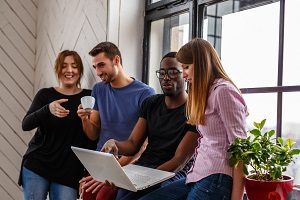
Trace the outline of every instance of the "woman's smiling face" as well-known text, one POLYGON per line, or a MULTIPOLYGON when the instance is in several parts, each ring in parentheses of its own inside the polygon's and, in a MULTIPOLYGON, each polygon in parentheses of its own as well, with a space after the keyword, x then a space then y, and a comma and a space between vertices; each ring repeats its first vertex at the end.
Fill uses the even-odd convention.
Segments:
POLYGON ((59 79, 62 85, 71 86, 77 85, 78 81, 80 77, 80 73, 77 64, 76 64, 73 56, 66 56, 63 63, 59 77, 59 79))

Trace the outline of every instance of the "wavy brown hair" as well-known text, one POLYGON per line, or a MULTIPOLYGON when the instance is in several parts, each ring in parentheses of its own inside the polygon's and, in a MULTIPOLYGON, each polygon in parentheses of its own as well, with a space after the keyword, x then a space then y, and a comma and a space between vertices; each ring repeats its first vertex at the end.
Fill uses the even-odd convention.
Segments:
POLYGON ((65 51, 60 52, 57 57, 55 63, 54 69, 59 82, 59 76, 62 71, 63 66, 65 58, 68 56, 73 56, 75 62, 77 66, 79 73, 79 78, 76 84, 79 88, 81 86, 80 82, 83 75, 84 69, 83 64, 81 58, 77 52, 75 51, 67 50, 63 50, 65 51))
POLYGON ((226 73, 221 63, 221 61, 216 51, 212 45, 208 42, 200 38, 195 38, 180 48, 176 56, 177 59, 180 63, 189 65, 190 64, 194 64, 193 84, 189 83, 188 88, 188 99, 187 103, 186 112, 188 123, 195 125, 198 124, 205 125, 205 111, 207 104, 207 100, 209 95, 210 89, 215 80, 215 79, 222 78, 230 82, 238 89, 226 73))

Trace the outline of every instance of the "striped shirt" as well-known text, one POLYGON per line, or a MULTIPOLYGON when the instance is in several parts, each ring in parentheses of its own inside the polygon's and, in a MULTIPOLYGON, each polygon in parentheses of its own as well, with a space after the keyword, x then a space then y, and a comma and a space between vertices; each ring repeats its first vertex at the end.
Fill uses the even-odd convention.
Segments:
POLYGON ((198 142, 198 146, 196 149, 196 158, 193 166, 188 173, 186 182, 196 182, 210 175, 218 173, 226 174, 232 177, 232 169, 229 165, 229 154, 227 150, 232 142, 238 137, 246 138, 246 124, 247 108, 244 100, 238 90, 229 82, 222 79, 217 79, 212 86, 210 92, 207 102, 207 106, 205 112, 205 125, 197 125, 197 129, 200 135, 198 142))

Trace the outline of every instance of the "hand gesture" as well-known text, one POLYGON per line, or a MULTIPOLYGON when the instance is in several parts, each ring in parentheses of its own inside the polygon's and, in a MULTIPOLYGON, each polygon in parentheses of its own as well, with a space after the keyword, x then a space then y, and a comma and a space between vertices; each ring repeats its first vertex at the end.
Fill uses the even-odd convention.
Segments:
POLYGON ((51 114, 57 117, 61 118, 66 117, 69 113, 70 111, 65 109, 65 108, 61 106, 61 104, 68 101, 68 99, 61 99, 54 101, 49 104, 49 107, 51 114))
POLYGON ((101 151, 114 154, 117 158, 118 156, 118 148, 114 139, 111 139, 107 141, 103 146, 101 151))

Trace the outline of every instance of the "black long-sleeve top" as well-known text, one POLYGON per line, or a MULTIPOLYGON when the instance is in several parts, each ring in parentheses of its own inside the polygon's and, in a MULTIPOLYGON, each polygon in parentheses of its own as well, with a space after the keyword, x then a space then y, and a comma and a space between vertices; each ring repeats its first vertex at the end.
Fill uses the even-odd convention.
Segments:
MULTIPOLYGON (((83 166, 69 147, 74 146, 91 149, 95 149, 98 141, 92 141, 88 139, 83 131, 81 119, 77 116, 77 109, 80 102, 80 98, 91 94, 91 90, 83 89, 80 93, 73 95, 65 95, 60 93, 51 87, 42 89, 37 93, 29 109, 22 122, 22 127, 25 132, 37 128, 34 136, 29 143, 27 151, 23 157, 22 166, 51 181, 71 187, 77 190, 79 186, 79 181, 82 177, 84 168, 83 166), (61 105, 70 111, 67 117, 59 118, 51 114, 49 108, 49 104, 54 101, 63 98, 69 100, 61 105)), ((21 170, 19 182, 20 186, 22 183, 21 177, 22 170, 21 170)))

